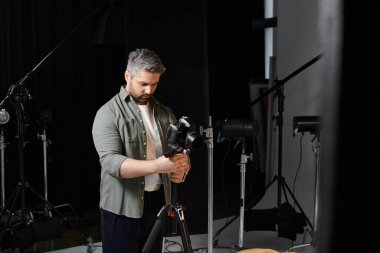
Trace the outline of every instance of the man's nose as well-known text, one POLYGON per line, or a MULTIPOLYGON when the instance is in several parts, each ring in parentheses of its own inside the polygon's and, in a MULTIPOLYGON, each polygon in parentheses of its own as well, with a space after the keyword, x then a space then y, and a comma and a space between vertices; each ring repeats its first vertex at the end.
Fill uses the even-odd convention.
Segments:
POLYGON ((152 94, 153 90, 153 87, 149 86, 146 86, 145 89, 145 93, 148 94, 152 94))

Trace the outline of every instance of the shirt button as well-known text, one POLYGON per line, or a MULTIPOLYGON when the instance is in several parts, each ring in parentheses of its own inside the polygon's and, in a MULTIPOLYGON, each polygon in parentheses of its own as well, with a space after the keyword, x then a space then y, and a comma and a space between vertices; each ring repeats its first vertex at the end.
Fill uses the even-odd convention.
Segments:
POLYGON ((144 135, 145 134, 145 130, 143 130, 144 135))
POLYGON ((146 156, 144 153, 143 157, 145 158, 146 156))
POLYGON ((144 120, 141 119, 138 121, 142 122, 144 120))
POLYGON ((144 146, 146 146, 146 143, 144 141, 144 146))

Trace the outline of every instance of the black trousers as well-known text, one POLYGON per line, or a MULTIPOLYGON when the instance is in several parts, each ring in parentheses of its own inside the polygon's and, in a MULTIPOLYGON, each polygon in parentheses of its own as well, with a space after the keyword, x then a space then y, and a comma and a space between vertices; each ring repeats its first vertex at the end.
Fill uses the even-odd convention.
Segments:
MULTIPOLYGON (((101 222, 102 244, 102 253, 139 253, 141 252, 150 233, 157 219, 157 215, 160 210, 165 204, 163 186, 161 186, 159 190, 152 192, 145 192, 144 197, 144 204, 143 217, 138 219, 134 218, 130 218, 122 215, 117 215, 108 211, 101 209, 101 222)), ((152 253, 162 253, 162 242, 164 231, 162 231, 157 237, 155 244, 151 248, 152 253)))

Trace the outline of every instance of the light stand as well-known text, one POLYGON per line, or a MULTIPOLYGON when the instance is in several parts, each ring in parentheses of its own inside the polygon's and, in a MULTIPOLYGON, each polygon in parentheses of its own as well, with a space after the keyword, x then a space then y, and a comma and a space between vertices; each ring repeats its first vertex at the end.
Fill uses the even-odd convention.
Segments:
POLYGON ((4 131, 2 127, 1 129, 0 136, 0 140, 1 158, 1 208, 4 208, 5 204, 5 152, 6 144, 5 140, 4 131))
POLYGON ((319 199, 319 187, 320 165, 320 133, 318 129, 314 129, 316 130, 310 133, 316 134, 312 140, 312 144, 313 142, 312 148, 314 155, 315 170, 314 195, 314 226, 312 231, 310 231, 311 236, 312 240, 310 243, 303 244, 294 246, 288 249, 290 252, 296 249, 304 247, 316 245, 318 241, 318 227, 317 229, 318 221, 319 199))
MULTIPOLYGON (((38 138, 42 140, 43 146, 43 153, 44 171, 44 197, 47 202, 48 200, 48 183, 47 172, 48 174, 47 167, 47 148, 49 144, 49 139, 48 141, 47 134, 46 125, 44 124, 43 132, 42 134, 38 134, 38 138)), ((50 217, 52 216, 51 212, 50 211, 47 207, 45 207, 46 215, 50 217)))
POLYGON ((213 137, 212 118, 213 117, 209 116, 209 128, 205 129, 204 130, 201 126, 200 133, 203 134, 204 132, 205 138, 205 143, 207 144, 208 152, 208 241, 207 246, 208 244, 208 248, 207 253, 212 253, 213 251, 213 147, 214 149, 213 142, 213 137))
MULTIPOLYGON (((43 110, 39 113, 39 118, 38 122, 44 125, 43 126, 42 134, 37 134, 37 138, 41 140, 42 142, 43 155, 44 173, 44 197, 47 202, 48 200, 48 147, 51 143, 51 140, 48 138, 47 133, 47 126, 49 122, 51 122, 52 118, 52 114, 50 110, 47 109, 43 110)), ((64 203, 66 204, 55 205, 55 208, 69 207, 73 214, 75 219, 78 219, 78 216, 74 209, 72 205, 68 203, 64 203)), ((52 217, 52 213, 50 209, 47 205, 43 205, 43 212, 46 216, 51 217, 52 217)))
POLYGON ((9 116, 8 112, 3 108, 0 112, 0 130, 1 130, 0 135, 0 139, 1 159, 1 207, 2 209, 5 205, 5 152, 6 144, 5 139, 4 130, 2 126, 8 122, 10 117, 9 116))
POLYGON ((240 217, 239 236, 239 241, 238 246, 234 245, 232 247, 233 251, 243 248, 244 221, 245 203, 245 181, 246 165, 249 159, 253 160, 253 156, 252 152, 248 157, 246 154, 246 139, 244 138, 250 137, 257 136, 258 130, 258 125, 257 121, 253 121, 244 119, 237 119, 233 120, 227 120, 224 122, 218 135, 218 140, 223 141, 227 138, 232 138, 237 140, 237 141, 234 147, 235 149, 241 143, 241 150, 240 163, 237 165, 240 165, 240 213, 231 220, 220 229, 217 232, 214 236, 215 239, 222 231, 225 228, 233 221, 238 217, 240 217))
POLYGON ((240 163, 237 165, 240 165, 240 213, 239 234, 239 241, 238 248, 234 248, 234 250, 243 249, 243 243, 244 227, 244 223, 245 201, 245 182, 246 166, 247 162, 249 159, 253 160, 253 156, 252 152, 248 157, 245 152, 246 148, 245 139, 244 137, 240 137, 238 141, 235 145, 236 147, 240 142, 241 144, 241 150, 240 163))
POLYGON ((318 223, 318 219, 319 201, 319 185, 320 165, 320 138, 319 133, 313 138, 316 138, 316 142, 313 145, 313 150, 315 158, 315 194, 314 213, 314 230, 313 232, 315 237, 318 230, 318 226, 317 228, 318 223))

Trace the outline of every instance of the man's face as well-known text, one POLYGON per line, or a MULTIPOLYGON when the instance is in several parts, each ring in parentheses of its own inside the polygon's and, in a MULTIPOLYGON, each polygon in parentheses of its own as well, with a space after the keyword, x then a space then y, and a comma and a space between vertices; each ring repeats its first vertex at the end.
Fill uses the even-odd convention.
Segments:
POLYGON ((125 79, 127 83, 126 88, 128 92, 134 99, 138 104, 146 104, 155 91, 157 87, 161 74, 157 73, 153 73, 146 71, 142 71, 137 75, 131 75, 127 70, 125 73, 125 79))

